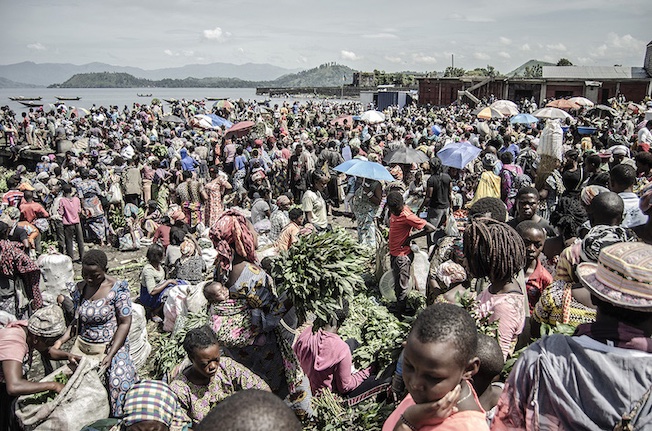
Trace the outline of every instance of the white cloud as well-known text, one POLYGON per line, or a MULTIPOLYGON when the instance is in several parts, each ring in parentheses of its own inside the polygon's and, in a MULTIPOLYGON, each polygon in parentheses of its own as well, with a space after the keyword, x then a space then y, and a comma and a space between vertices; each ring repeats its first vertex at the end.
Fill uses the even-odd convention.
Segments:
POLYGON ((223 42, 227 40, 231 35, 231 33, 223 31, 219 26, 213 29, 203 30, 203 37, 208 40, 215 40, 219 42, 223 42))
POLYGON ((641 55, 645 50, 646 44, 643 40, 639 40, 628 34, 621 36, 615 33, 612 32, 608 33, 605 42, 593 50, 590 57, 601 58, 611 55, 615 52, 622 56, 630 56, 641 55))
POLYGON ((511 56, 508 52, 502 51, 498 53, 498 56, 506 59, 510 59, 511 57, 511 56))
POLYGON ((167 49, 163 51, 165 52, 164 53, 169 56, 175 56, 175 55, 171 50, 167 49))
POLYGON ((48 49, 41 43, 39 42, 35 42, 37 43, 28 44, 27 47, 29 49, 40 51, 44 51, 48 49))
POLYGON ((520 47, 521 52, 522 51, 531 51, 530 45, 526 43, 524 44, 520 47))
POLYGON ((480 60, 490 60, 491 58, 488 54, 484 53, 477 52, 473 54, 473 56, 474 58, 480 60))
POLYGON ((401 57, 389 56, 385 56, 384 59, 389 62, 391 63, 395 63, 395 64, 403 62, 401 57))
POLYGON ((547 44, 546 47, 548 50, 555 51, 563 52, 567 51, 567 49, 565 45, 561 43, 557 43, 559 44, 547 44))
POLYGON ((426 55, 422 53, 412 54, 412 58, 415 63, 428 64, 433 64, 437 63, 437 59, 433 56, 429 55, 426 55))
POLYGON ((399 37, 395 34, 386 32, 380 32, 382 33, 366 34, 362 35, 362 38, 371 39, 396 39, 399 37))
POLYGON ((305 64, 308 63, 308 58, 300 54, 296 61, 301 64, 305 64))
POLYGON ((499 39, 500 43, 504 45, 510 45, 512 42, 512 40, 506 37, 501 36, 499 39))
POLYGON ((185 50, 187 51, 183 51, 183 56, 187 57, 191 57, 194 56, 194 51, 190 50, 185 50))
POLYGON ((342 59, 346 60, 355 61, 360 59, 362 58, 354 53, 354 52, 346 50, 341 50, 341 52, 340 54, 342 59))
POLYGON ((244 48, 240 47, 237 50, 238 53, 242 54, 246 53, 245 52, 244 48))
POLYGON ((475 23, 484 23, 495 22, 495 19, 487 17, 468 16, 457 13, 449 15, 449 20, 468 22, 475 23))

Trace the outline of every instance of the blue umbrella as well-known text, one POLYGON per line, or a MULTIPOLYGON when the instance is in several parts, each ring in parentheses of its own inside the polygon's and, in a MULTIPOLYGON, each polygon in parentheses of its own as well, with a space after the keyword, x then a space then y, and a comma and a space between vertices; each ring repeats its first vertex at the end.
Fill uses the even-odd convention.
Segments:
POLYGON ((347 169, 344 173, 348 175, 365 178, 382 181, 394 181, 394 178, 384 166, 378 163, 364 160, 362 160, 352 165, 349 169, 347 169))
POLYGON ((516 115, 510 119, 510 123, 515 124, 527 124, 538 123, 539 119, 530 114, 525 113, 521 113, 516 115))
POLYGON ((481 150, 468 142, 456 142, 445 145, 441 150, 437 152, 437 156, 441 159, 443 165, 460 169, 462 169, 481 154, 481 150))
POLYGON ((342 173, 346 173, 346 171, 356 164, 361 161, 363 161, 362 159, 358 159, 354 158, 340 164, 333 168, 334 170, 342 173))
POLYGON ((217 127, 221 127, 223 124, 227 129, 233 126, 233 123, 232 123, 228 120, 215 114, 208 114, 208 117, 210 117, 214 126, 217 127))
POLYGON ((439 136, 440 135, 442 131, 441 127, 437 125, 430 126, 432 131, 435 136, 439 136))

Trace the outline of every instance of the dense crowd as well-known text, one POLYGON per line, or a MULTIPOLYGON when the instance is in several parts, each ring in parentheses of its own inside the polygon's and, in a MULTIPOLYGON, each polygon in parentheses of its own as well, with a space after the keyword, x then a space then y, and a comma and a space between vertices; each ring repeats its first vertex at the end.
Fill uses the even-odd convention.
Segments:
MULTIPOLYGON (((378 120, 366 120, 360 102, 305 101, 275 105, 253 101, 221 101, 210 107, 203 101, 154 101, 149 105, 94 107, 87 113, 60 105, 51 110, 31 109, 17 118, 7 106, 1 109, 0 130, 17 168, 2 172, 6 183, 0 219, 0 382, 0 429, 16 428, 15 398, 48 390, 63 391, 61 382, 29 382, 25 376, 34 351, 40 352, 45 362, 63 360, 76 364, 85 357, 97 359, 108 397, 106 420, 88 429, 139 428, 145 422, 158 429, 216 429, 234 419, 262 430, 256 408, 278 422, 272 429, 299 429, 314 414, 309 401, 326 389, 352 401, 386 396, 397 404, 382 430, 513 429, 631 429, 651 428, 652 346, 652 123, 641 106, 617 98, 608 109, 577 108, 565 119, 511 121, 509 117, 482 120, 468 105, 388 107, 378 120), (350 310, 347 299, 334 315, 299 328, 292 301, 277 292, 269 264, 305 236, 332 231, 334 216, 354 220, 358 242, 374 251, 391 276, 395 297, 388 308, 399 319, 413 322, 402 353, 390 370, 354 369, 351 354, 357 343, 337 335, 350 310), (188 357, 167 380, 140 380, 131 329, 139 317, 162 324, 160 330, 175 331, 186 313, 208 313, 210 325, 188 330, 182 345, 188 357), (138 287, 111 275, 106 252, 140 252, 145 258, 138 287), (71 281, 53 294, 44 288, 43 273, 56 255, 66 271, 81 263, 81 281, 71 281), (414 310, 407 298, 416 285, 425 285, 426 310, 414 310), (377 166, 386 174, 347 175, 340 166, 377 166), (421 254, 419 237, 425 237, 428 271, 415 273, 415 257, 421 254), (475 300, 474 318, 457 303, 468 294, 475 300), (33 167, 24 156, 32 150, 44 155, 33 167), (494 337, 479 332, 485 324, 495 324, 494 337), (456 162, 446 154, 455 147, 465 161, 456 162), (510 373, 502 372, 506 361, 519 357, 510 373)), ((519 103, 522 112, 532 111, 533 100, 519 103)))

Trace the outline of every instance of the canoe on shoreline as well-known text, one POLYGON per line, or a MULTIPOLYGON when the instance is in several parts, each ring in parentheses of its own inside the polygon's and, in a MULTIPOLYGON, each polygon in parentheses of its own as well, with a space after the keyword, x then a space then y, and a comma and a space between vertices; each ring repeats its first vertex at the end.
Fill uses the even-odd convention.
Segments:
POLYGON ((42 99, 42 97, 38 96, 39 97, 34 97, 14 96, 10 96, 9 99, 13 101, 38 101, 42 99))
POLYGON ((44 104, 45 103, 34 101, 19 101, 17 102, 27 107, 42 107, 44 104))

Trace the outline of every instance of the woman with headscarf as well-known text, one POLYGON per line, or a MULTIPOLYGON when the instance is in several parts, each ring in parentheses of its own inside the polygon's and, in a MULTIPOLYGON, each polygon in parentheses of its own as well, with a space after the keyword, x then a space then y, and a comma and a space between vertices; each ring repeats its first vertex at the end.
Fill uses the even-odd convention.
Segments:
POLYGON ((13 402, 17 396, 33 394, 44 391, 54 391, 58 393, 63 389, 64 385, 57 382, 30 382, 24 377, 31 366, 33 354, 35 350, 54 360, 67 360, 74 362, 81 357, 52 348, 57 339, 66 331, 66 325, 63 312, 57 305, 38 309, 28 320, 21 320, 11 321, 0 329, 0 429, 5 430, 15 429, 10 425, 10 419, 13 415, 13 402))
MULTIPOLYGON (((210 232, 211 238, 217 251, 215 279, 223 283, 229 290, 230 299, 240 300, 244 305, 244 312, 250 319, 248 331, 252 336, 237 345, 227 345, 227 340, 221 340, 226 354, 263 378, 275 394, 283 398, 289 395, 298 412, 309 412, 309 392, 297 358, 292 351, 288 338, 284 336, 287 331, 280 322, 290 306, 276 295, 273 280, 258 264, 255 252, 257 245, 257 240, 253 227, 240 212, 228 209, 220 218, 210 232)), ((223 316, 217 314, 212 318, 213 322, 220 321, 223 316)), ((211 312, 219 313, 218 308, 212 307, 211 312)))
POLYGON ((23 250, 20 244, 7 239, 9 227, 6 223, 0 221, 0 311, 6 312, 19 319, 26 318, 29 308, 33 310, 39 309, 43 304, 39 287, 40 279, 40 271, 38 266, 23 250))
POLYGON ((101 246, 105 245, 106 237, 107 223, 100 197, 103 193, 97 180, 99 173, 94 169, 80 169, 80 181, 74 181, 74 186, 76 187, 81 198, 82 208, 84 216, 84 225, 86 226, 88 233, 92 233, 101 246))
POLYGON ((225 192, 232 189, 232 185, 228 182, 228 176, 222 172, 219 165, 216 165, 209 168, 209 173, 211 180, 203 187, 206 193, 205 212, 205 221, 206 227, 210 229, 217 221, 224 210, 222 199, 225 192))

